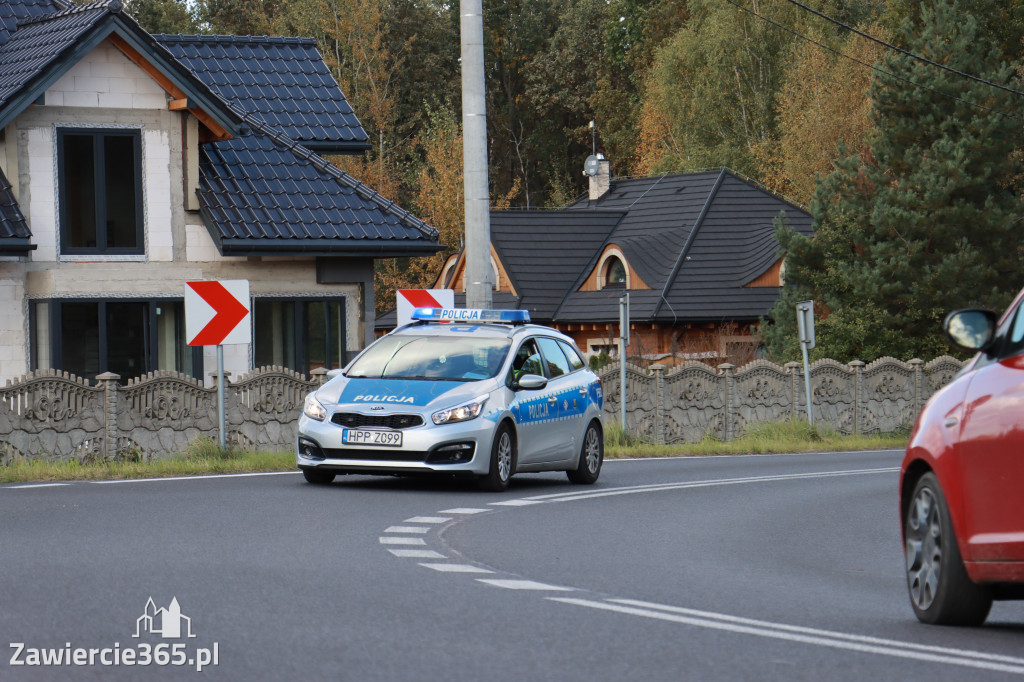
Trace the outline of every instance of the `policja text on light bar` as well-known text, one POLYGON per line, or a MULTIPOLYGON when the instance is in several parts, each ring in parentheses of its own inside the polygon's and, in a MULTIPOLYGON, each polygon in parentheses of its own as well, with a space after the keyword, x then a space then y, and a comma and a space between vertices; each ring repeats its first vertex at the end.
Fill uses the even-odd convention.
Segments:
POLYGON ((443 322, 461 322, 504 323, 509 324, 530 322, 529 312, 524 310, 475 309, 416 308, 412 315, 412 320, 443 322))

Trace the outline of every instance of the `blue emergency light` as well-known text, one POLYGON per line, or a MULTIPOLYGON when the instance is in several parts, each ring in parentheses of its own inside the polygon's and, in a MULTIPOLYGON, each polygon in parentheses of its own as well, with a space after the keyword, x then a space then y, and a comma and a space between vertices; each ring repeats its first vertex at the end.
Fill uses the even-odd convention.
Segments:
POLYGON ((412 314, 412 319, 416 321, 451 322, 493 323, 510 324, 524 324, 530 322, 529 312, 524 310, 472 309, 424 308, 416 308, 412 314))

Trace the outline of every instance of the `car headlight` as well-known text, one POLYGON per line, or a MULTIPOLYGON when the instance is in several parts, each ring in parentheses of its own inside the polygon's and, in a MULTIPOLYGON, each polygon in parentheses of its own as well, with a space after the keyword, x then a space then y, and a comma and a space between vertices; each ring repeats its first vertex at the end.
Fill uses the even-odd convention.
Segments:
POLYGON ((470 420, 479 416, 485 403, 488 399, 488 395, 484 395, 473 399, 473 400, 454 407, 436 412, 432 416, 432 420, 434 424, 439 425, 470 420))
POLYGON ((311 393, 306 396, 303 409, 303 413, 310 418, 319 421, 323 421, 327 416, 327 411, 317 400, 314 394, 311 393))

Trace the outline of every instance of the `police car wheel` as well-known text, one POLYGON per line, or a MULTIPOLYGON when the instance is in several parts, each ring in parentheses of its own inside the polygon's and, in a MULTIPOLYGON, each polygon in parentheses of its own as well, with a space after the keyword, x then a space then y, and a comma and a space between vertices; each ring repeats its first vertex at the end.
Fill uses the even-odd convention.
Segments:
POLYGON ((479 484, 482 490, 493 492, 498 492, 506 490, 515 467, 516 457, 515 440, 508 425, 503 423, 497 430, 492 447, 489 473, 480 478, 479 484))
POLYGON ((576 469, 567 471, 567 476, 571 482, 581 484, 592 484, 597 481, 603 461, 603 438, 597 422, 591 422, 588 426, 583 439, 578 465, 576 469))
POLYGON ((335 474, 332 472, 306 468, 302 470, 305 479, 308 483, 318 485, 326 485, 331 483, 335 478, 335 474))

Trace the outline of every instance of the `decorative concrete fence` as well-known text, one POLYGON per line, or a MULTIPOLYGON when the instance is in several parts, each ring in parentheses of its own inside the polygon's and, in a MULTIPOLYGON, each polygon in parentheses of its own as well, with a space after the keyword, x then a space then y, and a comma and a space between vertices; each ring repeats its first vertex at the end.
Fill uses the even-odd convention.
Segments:
MULTIPOLYGON (((197 437, 217 438, 217 390, 183 374, 158 371, 120 385, 117 374, 100 374, 94 383, 63 372, 40 370, 0 387, 0 465, 18 458, 70 459, 100 461, 158 457, 181 451, 197 437)), ((710 436, 726 441, 741 435, 750 423, 807 418, 802 365, 793 362, 781 367, 761 359, 738 369, 727 363, 716 368, 692 361, 670 371, 656 365, 649 371, 627 364, 627 431, 650 441, 660 443, 691 442, 710 436)), ((928 396, 951 380, 964 364, 946 355, 928 363, 884 358, 869 365, 822 360, 811 366, 814 419, 846 434, 886 433, 909 427, 928 396)), ((279 451, 293 449, 304 395, 325 382, 326 370, 314 370, 312 380, 282 367, 264 367, 225 385, 226 441, 246 449, 279 451)), ((619 368, 617 363, 602 369, 607 421, 619 420, 619 368)))
MULTIPOLYGON (((654 443, 695 442, 709 436, 725 441, 741 436, 750 423, 806 419, 807 411, 802 364, 793 362, 782 366, 760 359, 737 369, 729 363, 715 367, 691 361, 669 371, 656 364, 648 371, 626 363, 626 431, 654 443)), ((886 357, 867 364, 857 361, 844 365, 832 360, 821 360, 810 366, 814 424, 826 424, 843 434, 889 433, 910 427, 928 397, 951 380, 965 363, 944 355, 927 363, 915 358, 906 363, 886 357)), ((620 366, 616 363, 601 369, 606 421, 620 421, 620 366)))
MULTIPOLYGON (((95 384, 73 375, 52 370, 40 370, 0 388, 0 465, 17 458, 77 459, 84 462, 159 457, 184 450, 188 443, 200 437, 218 438, 217 387, 206 388, 196 379, 174 372, 153 372, 120 386, 118 374, 97 375, 95 384)), ((226 442, 246 449, 289 450, 294 447, 298 418, 305 394, 322 384, 327 371, 314 369, 312 380, 282 367, 264 367, 225 385, 226 442)))

